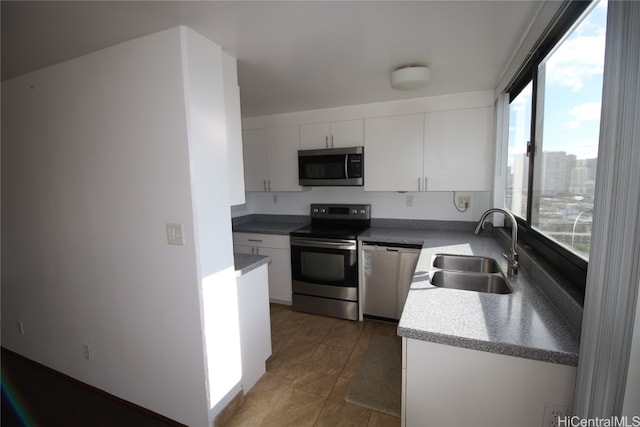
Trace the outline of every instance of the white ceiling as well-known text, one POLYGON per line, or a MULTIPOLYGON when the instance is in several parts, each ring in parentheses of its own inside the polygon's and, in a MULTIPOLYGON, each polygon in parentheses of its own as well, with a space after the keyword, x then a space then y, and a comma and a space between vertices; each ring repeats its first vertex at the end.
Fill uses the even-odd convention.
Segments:
POLYGON ((178 25, 186 25, 205 35, 237 58, 243 117, 479 90, 494 89, 529 25, 544 2, 527 0, 507 1, 305 1, 283 2, 264 1, 128 2, 103 2, 87 1, 1 2, 1 68, 3 80, 140 36, 178 25), (425 64, 432 69, 432 78, 428 88, 412 91, 396 91, 389 86, 389 74, 393 69, 406 64, 425 64))

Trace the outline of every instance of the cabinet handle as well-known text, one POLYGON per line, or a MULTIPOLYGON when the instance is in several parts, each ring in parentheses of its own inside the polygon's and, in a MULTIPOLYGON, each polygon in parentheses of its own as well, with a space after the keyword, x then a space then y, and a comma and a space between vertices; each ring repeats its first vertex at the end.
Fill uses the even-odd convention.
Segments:
POLYGON ((257 242, 262 243, 262 240, 258 239, 247 239, 248 241, 253 242, 257 242))
POLYGON ((267 191, 271 192, 271 183, 269 178, 267 181, 267 189, 268 187, 267 191))
POLYGON ((424 190, 426 193, 427 189, 427 177, 425 177, 424 180, 424 190))
POLYGON ((422 191, 421 190, 421 179, 419 176, 418 181, 418 192, 422 191))
POLYGON ((265 193, 267 190, 268 192, 267 187, 267 180, 265 179, 263 181, 263 185, 265 193))
POLYGON ((329 137, 327 136, 325 136, 325 147, 328 148, 329 148, 329 137))
POLYGON ((334 138, 332 134, 331 137, 331 148, 334 148, 334 138))
POLYGON ((261 248, 257 247, 256 248, 256 255, 259 255, 259 249, 261 248))

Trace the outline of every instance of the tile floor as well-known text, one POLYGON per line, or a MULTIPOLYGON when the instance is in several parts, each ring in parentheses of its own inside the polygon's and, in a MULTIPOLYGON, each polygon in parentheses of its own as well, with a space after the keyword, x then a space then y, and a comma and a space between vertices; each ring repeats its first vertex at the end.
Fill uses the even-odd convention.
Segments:
POLYGON ((226 426, 329 426, 333 427, 350 426, 400 426, 400 419, 346 402, 345 397, 353 377, 368 348, 372 335, 396 336, 396 325, 374 321, 354 322, 292 311, 288 306, 271 304, 272 355, 267 362, 267 372, 245 397, 243 405, 226 426))

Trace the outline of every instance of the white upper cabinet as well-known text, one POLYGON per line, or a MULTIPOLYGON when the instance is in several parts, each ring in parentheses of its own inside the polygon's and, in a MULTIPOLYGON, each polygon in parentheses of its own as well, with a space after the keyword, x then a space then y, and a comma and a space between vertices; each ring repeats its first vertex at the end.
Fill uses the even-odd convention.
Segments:
POLYGON ((242 132, 243 145, 244 165, 245 187, 247 192, 267 191, 267 181, 268 174, 267 163, 267 155, 266 132, 263 128, 256 130, 246 130, 242 132))
POLYGON ((332 122, 304 124, 300 126, 300 139, 301 149, 339 148, 344 147, 363 146, 363 119, 357 119, 355 120, 348 120, 332 122))
POLYGON ((243 158, 242 133, 241 126, 240 99, 240 94, 238 85, 230 81, 224 80, 224 87, 225 111, 226 120, 229 175, 230 206, 245 204, 245 188, 243 158))
POLYGON ((283 126, 274 128, 251 130, 244 130, 243 135, 243 140, 245 163, 245 181, 246 191, 264 192, 269 191, 302 191, 302 187, 298 185, 297 152, 300 146, 299 131, 298 126, 283 126))
POLYGON ((267 149, 267 161, 269 173, 269 186, 268 191, 301 191, 302 187, 298 185, 298 150, 300 149, 299 126, 284 126, 282 127, 272 128, 266 129, 267 149))
POLYGON ((423 191, 423 152, 424 130, 424 114, 405 115, 364 119, 364 145, 365 149, 364 156, 365 165, 364 172, 365 177, 364 191, 423 191))
POLYGON ((426 184, 426 191, 491 191, 494 153, 493 144, 493 107, 434 112, 426 113, 424 125, 425 142, 424 147, 424 173, 426 184))
POLYGON ((225 118, 227 138, 228 171, 229 179, 229 197, 231 206, 244 204, 246 202, 245 197, 245 187, 242 138, 240 98, 240 93, 237 78, 237 62, 235 58, 223 51, 222 54, 225 112, 225 118))

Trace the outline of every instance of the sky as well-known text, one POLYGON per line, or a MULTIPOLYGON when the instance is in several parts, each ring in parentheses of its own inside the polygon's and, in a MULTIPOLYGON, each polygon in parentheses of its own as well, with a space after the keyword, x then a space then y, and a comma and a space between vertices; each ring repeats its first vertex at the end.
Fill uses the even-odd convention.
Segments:
MULTIPOLYGON (((545 67, 546 77, 544 99, 544 112, 543 151, 563 151, 576 155, 578 159, 596 158, 597 157, 606 27, 606 1, 600 1, 592 10, 585 19, 579 22, 571 34, 553 51, 545 59, 541 66, 545 67)), ((524 91, 511 105, 510 130, 510 154, 520 153, 524 151, 528 137, 525 124, 529 100, 524 91)))

